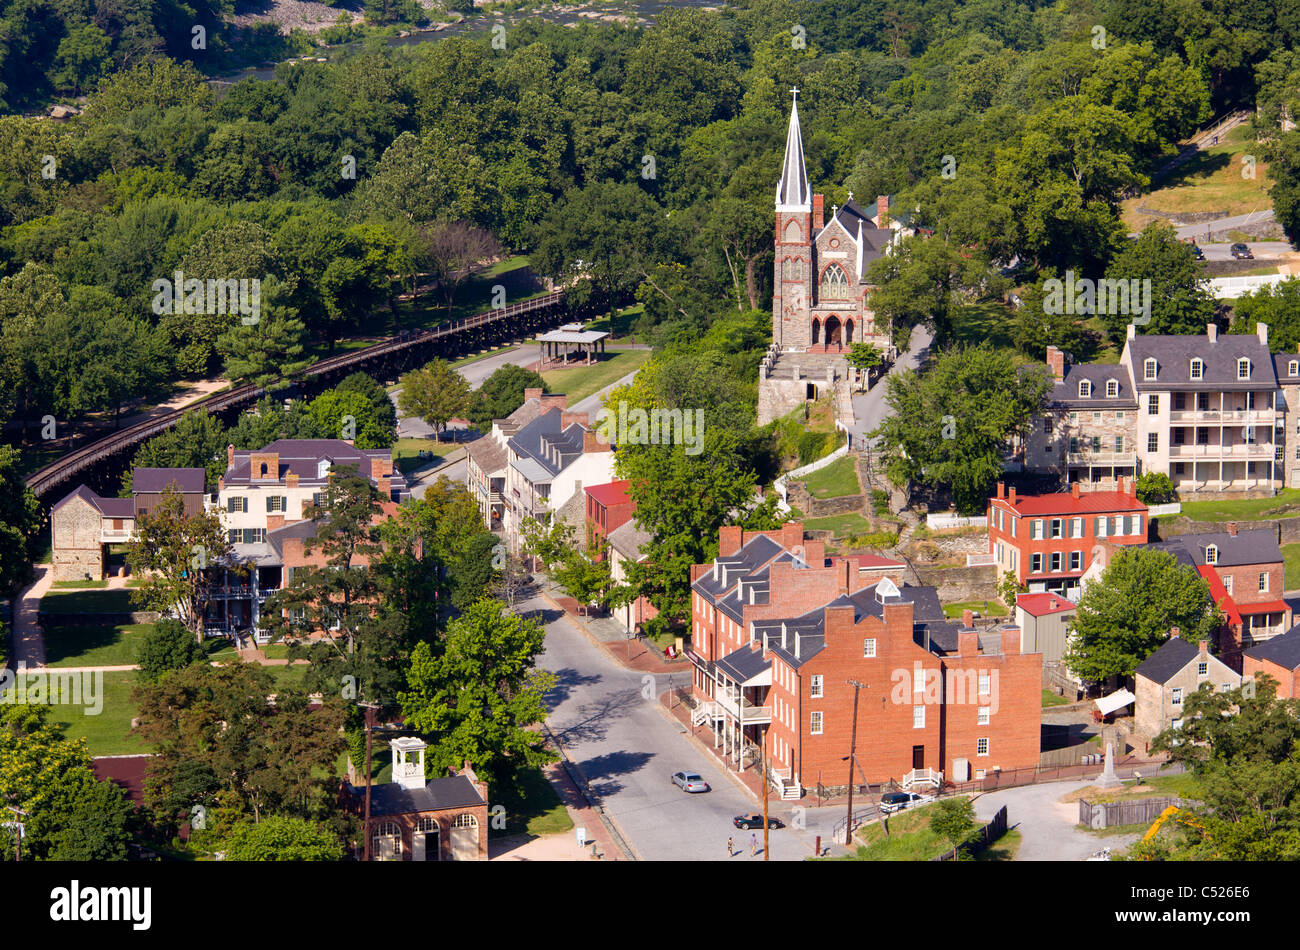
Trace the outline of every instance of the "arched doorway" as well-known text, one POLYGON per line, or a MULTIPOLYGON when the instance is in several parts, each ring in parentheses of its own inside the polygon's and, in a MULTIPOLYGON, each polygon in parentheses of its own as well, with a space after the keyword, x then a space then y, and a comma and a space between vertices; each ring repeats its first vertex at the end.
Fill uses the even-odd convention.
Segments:
POLYGON ((402 860, 402 835, 400 826, 396 822, 390 821, 377 823, 372 837, 371 848, 371 860, 382 861, 402 860))
POLYGON ((820 322, 819 318, 814 317, 812 321, 811 330, 811 338, 810 343, 815 346, 819 343, 820 327, 820 322))
POLYGON ((413 833, 413 861, 441 861, 440 844, 440 829, 436 818, 429 817, 421 818, 413 833))
POLYGON ((834 348, 842 348, 842 338, 841 340, 842 327, 837 316, 831 316, 826 319, 824 327, 824 336, 827 349, 834 348))
POLYGON ((477 860, 479 856, 479 829, 476 817, 468 812, 456 817, 453 821, 450 836, 451 860, 477 860))
POLYGON ((855 339, 854 334, 854 323, 852 319, 848 319, 845 323, 845 343, 849 344, 853 343, 855 339))

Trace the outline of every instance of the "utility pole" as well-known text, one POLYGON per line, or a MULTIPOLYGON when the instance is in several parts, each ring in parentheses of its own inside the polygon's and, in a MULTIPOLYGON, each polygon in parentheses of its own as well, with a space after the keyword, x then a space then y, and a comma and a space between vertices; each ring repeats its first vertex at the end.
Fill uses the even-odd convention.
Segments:
POLYGON ((365 708, 366 754, 365 770, 366 776, 363 829, 363 861, 369 862, 370 858, 371 836, 369 835, 371 807, 372 734, 375 724, 375 711, 379 707, 375 704, 359 704, 365 708))
MULTIPOLYGON (((16 862, 21 862, 21 841, 25 830, 21 821, 15 821, 14 824, 16 844, 16 849, 15 858, 16 862)), ((27 817, 27 813, 21 809, 14 806, 5 806, 17 816, 22 817, 27 817)))
POLYGON ((854 686, 854 695, 850 752, 848 757, 849 765, 848 788, 848 809, 846 823, 846 833, 845 847, 852 841, 853 791, 854 772, 856 751, 856 728, 858 713, 859 691, 866 685, 856 680, 847 680, 848 685, 854 686))
POLYGON ((766 760, 766 739, 769 728, 765 726, 762 730, 760 756, 761 769, 760 778, 763 789, 763 819, 764 841, 764 861, 769 861, 769 853, 768 786, 766 760))

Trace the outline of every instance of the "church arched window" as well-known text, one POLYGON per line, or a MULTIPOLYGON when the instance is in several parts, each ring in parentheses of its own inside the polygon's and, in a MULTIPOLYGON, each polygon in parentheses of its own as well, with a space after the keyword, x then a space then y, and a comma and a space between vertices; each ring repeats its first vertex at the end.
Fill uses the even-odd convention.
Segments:
POLYGON ((820 287, 820 294, 822 298, 833 299, 846 299, 849 295, 849 288, 848 279, 842 267, 837 263, 831 263, 823 272, 820 287))
POLYGON ((803 277, 802 261, 795 259, 786 259, 783 263, 783 279, 789 281, 800 281, 803 277))

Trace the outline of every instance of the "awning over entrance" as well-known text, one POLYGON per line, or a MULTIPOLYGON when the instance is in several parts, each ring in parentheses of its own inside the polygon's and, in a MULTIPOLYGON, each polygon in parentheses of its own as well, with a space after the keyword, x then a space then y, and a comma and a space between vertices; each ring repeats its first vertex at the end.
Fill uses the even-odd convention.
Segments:
POLYGON ((1121 689, 1109 695, 1098 698, 1095 702, 1098 709, 1103 715, 1110 714, 1135 702, 1135 695, 1127 689, 1121 689))

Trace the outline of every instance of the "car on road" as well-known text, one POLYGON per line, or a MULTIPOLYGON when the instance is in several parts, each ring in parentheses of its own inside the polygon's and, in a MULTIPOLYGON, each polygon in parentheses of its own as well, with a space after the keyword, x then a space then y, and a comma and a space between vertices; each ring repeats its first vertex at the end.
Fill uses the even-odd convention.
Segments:
POLYGON ((1230 250, 1231 257, 1235 259, 1253 259, 1254 256, 1247 244, 1239 242, 1231 245, 1230 250))
MULTIPOLYGON (((760 814, 750 814, 740 815, 733 818, 733 823, 736 828, 745 830, 756 829, 761 829, 763 826, 763 816, 760 814)), ((772 817, 768 817, 768 829, 779 829, 784 828, 784 824, 779 819, 772 817)))
POLYGON ((710 792, 710 786, 697 772, 679 771, 674 773, 671 778, 673 784, 690 793, 710 792))
POLYGON ((884 794, 881 798, 879 807, 880 811, 887 814, 902 810, 907 807, 931 802, 935 800, 934 796, 907 792, 892 792, 884 794))

